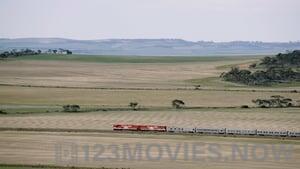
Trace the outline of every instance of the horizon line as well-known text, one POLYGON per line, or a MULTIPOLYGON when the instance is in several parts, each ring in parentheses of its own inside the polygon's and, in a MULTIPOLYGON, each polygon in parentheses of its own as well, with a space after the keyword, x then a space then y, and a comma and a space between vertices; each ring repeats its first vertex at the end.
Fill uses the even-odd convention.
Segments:
POLYGON ((197 40, 199 41, 188 40, 181 38, 113 38, 95 39, 81 39, 73 38, 55 37, 26 37, 14 38, 10 38, 0 37, 0 40, 6 39, 8 40, 27 39, 61 39, 66 40, 85 41, 91 41, 110 40, 182 40, 184 41, 197 43, 198 42, 204 42, 221 43, 240 42, 248 42, 267 43, 299 43, 300 41, 300 40, 291 41, 293 40, 287 41, 268 41, 250 40, 239 40, 223 41, 205 40, 197 40))

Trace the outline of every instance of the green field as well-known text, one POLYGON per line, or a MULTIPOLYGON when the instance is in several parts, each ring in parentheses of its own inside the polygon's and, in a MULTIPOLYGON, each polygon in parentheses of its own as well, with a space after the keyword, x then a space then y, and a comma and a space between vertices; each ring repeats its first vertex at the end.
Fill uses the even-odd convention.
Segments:
POLYGON ((0 164, 0 169, 111 169, 109 168, 103 168, 105 167, 97 168, 80 167, 68 166, 70 167, 66 166, 62 166, 46 165, 22 165, 6 164, 0 164))
POLYGON ((45 168, 35 166, 33 167, 19 166, 0 166, 0 169, 53 169, 55 168, 47 167, 43 167, 45 168))
POLYGON ((211 62, 227 60, 234 60, 239 59, 246 60, 250 58, 260 58, 263 56, 255 55, 250 55, 248 56, 246 55, 242 57, 240 56, 203 56, 199 57, 195 56, 196 57, 186 56, 132 56, 117 56, 95 55, 62 55, 46 54, 42 54, 40 55, 24 56, 16 58, 19 60, 50 60, 71 61, 87 62, 102 63, 173 63, 194 62, 211 62))

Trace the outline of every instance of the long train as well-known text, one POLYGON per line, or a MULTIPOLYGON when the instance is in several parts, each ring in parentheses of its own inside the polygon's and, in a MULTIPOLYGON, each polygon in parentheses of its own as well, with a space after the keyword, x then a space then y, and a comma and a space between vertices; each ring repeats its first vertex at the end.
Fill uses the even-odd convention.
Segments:
POLYGON ((271 136, 292 137, 300 137, 300 132, 288 131, 276 131, 262 130, 254 129, 256 130, 234 129, 218 128, 214 129, 210 128, 196 128, 198 127, 193 128, 173 127, 158 125, 144 125, 124 124, 114 124, 113 126, 113 130, 126 131, 149 131, 160 132, 181 133, 192 133, 207 134, 228 135, 240 135, 267 136, 271 136))

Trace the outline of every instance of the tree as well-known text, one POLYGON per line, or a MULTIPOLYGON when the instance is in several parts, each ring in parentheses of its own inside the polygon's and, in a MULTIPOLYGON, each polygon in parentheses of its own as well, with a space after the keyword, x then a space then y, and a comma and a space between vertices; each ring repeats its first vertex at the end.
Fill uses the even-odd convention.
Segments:
POLYGON ((15 49, 10 50, 12 51, 5 51, 1 53, 0 52, 0 56, 1 58, 16 57, 30 55, 34 55, 41 54, 37 51, 36 51, 29 49, 23 49, 19 50, 15 49))
POLYGON ((258 107, 262 108, 266 108, 270 107, 270 102, 266 100, 258 99, 254 100, 251 101, 259 106, 258 107))
POLYGON ((136 102, 130 102, 128 106, 132 108, 133 110, 137 110, 138 103, 136 102))
POLYGON ((272 62, 272 58, 267 56, 268 57, 264 57, 261 61, 261 64, 266 64, 266 65, 271 63, 272 62))
POLYGON ((257 64, 255 63, 251 64, 250 63, 249 68, 256 68, 257 64))
MULTIPOLYGON (((241 70, 237 67, 233 67, 229 72, 223 72, 220 77, 227 81, 249 85, 269 85, 275 83, 281 83, 293 81, 300 81, 300 73, 299 69, 300 65, 300 51, 296 50, 285 54, 280 53, 273 57, 268 56, 263 58, 259 64, 261 68, 265 68, 265 70, 258 70, 254 72, 247 70, 241 70)), ((252 68, 256 67, 256 64, 253 64, 248 67, 252 68)))
POLYGON ((275 108, 279 108, 292 107, 293 105, 293 100, 289 98, 286 98, 282 96, 278 95, 274 95, 273 97, 272 95, 270 99, 259 99, 253 100, 251 101, 259 106, 257 107, 266 108, 270 108, 274 107, 275 108))
POLYGON ((201 85, 195 85, 195 89, 194 87, 195 90, 200 90, 201 89, 201 85))
POLYGON ((64 105, 63 108, 65 112, 78 112, 80 110, 80 106, 78 105, 64 105))
POLYGON ((7 114, 7 112, 3 110, 0 110, 0 114, 7 114))
POLYGON ((185 105, 184 101, 176 99, 172 101, 172 107, 178 109, 183 108, 184 104, 185 105))
POLYGON ((72 51, 68 50, 66 50, 66 53, 69 55, 73 54, 72 53, 72 51))

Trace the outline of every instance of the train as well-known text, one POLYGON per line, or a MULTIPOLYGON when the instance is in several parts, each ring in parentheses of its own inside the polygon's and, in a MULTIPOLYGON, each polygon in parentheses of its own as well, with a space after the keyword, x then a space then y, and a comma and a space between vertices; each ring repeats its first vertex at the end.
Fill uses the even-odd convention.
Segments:
POLYGON ((153 131, 162 132, 166 132, 166 126, 152 125, 141 125, 125 124, 126 125, 122 124, 117 124, 113 125, 113 130, 119 130, 136 131, 153 131))
POLYGON ((265 136, 270 136, 291 137, 300 137, 300 132, 290 131, 278 131, 260 130, 256 129, 252 130, 242 129, 238 129, 216 128, 196 128, 198 127, 190 128, 172 126, 156 125, 148 125, 126 124, 114 124, 113 126, 113 130, 116 131, 149 131, 158 132, 179 133, 193 133, 216 135, 234 135, 265 136))

